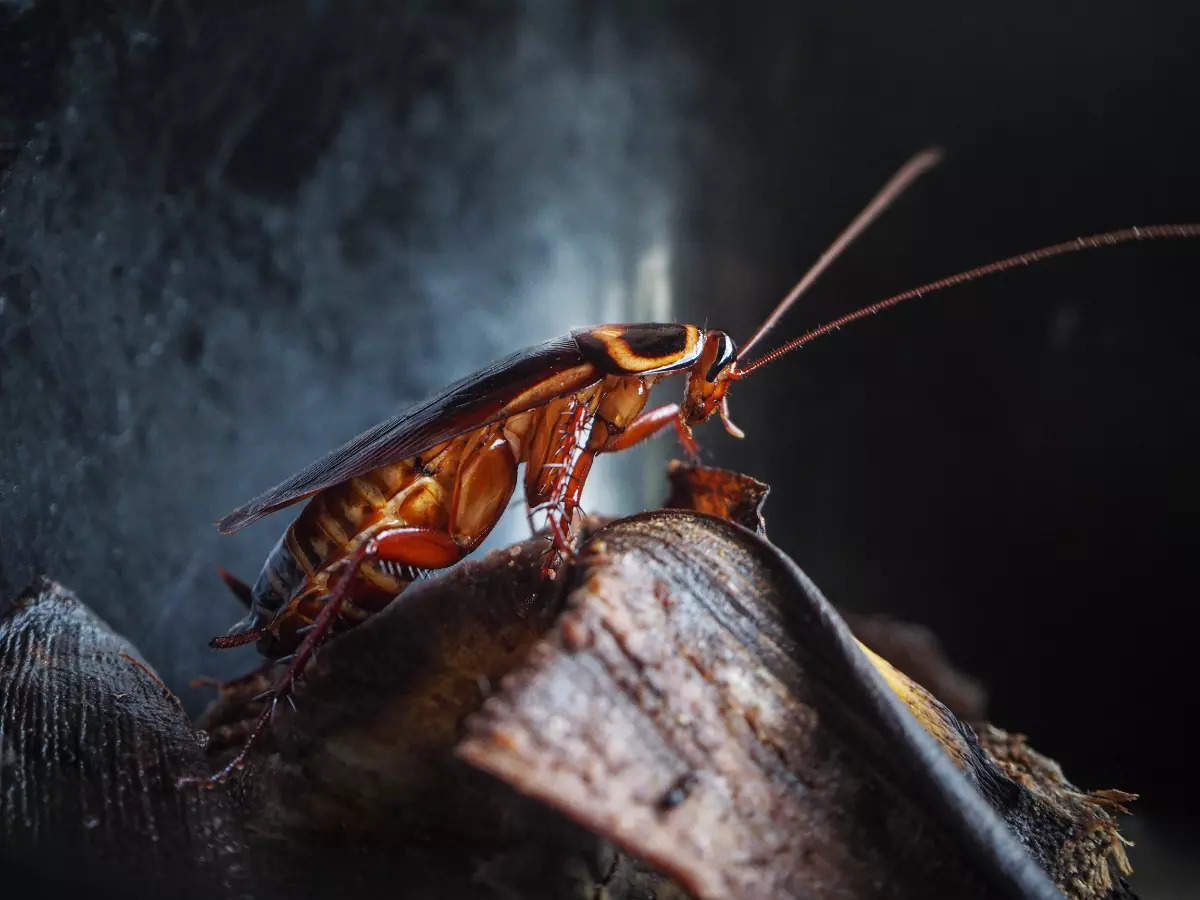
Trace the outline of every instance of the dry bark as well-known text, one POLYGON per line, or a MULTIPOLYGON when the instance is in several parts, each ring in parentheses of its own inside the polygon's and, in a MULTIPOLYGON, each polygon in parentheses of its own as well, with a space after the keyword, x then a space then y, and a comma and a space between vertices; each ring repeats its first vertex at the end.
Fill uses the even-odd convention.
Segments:
POLYGON ((659 511, 595 527, 576 564, 551 583, 539 578, 543 541, 525 542, 416 585, 380 614, 329 643, 308 669, 295 712, 281 712, 245 773, 220 791, 175 790, 174 778, 220 762, 241 740, 266 672, 226 686, 202 723, 211 738, 206 762, 183 711, 133 650, 59 586, 42 581, 1 619, 0 812, 7 854, 43 876, 54 860, 71 859, 93 884, 135 895, 238 893, 262 897, 392 895, 411 897, 1052 897, 1124 897, 1123 861, 1112 813, 1129 797, 1118 792, 1084 795, 1019 738, 985 727, 982 740, 925 690, 861 647, 815 586, 761 535, 764 486, 740 476, 674 467, 674 501, 733 517, 749 528, 694 511, 659 511))

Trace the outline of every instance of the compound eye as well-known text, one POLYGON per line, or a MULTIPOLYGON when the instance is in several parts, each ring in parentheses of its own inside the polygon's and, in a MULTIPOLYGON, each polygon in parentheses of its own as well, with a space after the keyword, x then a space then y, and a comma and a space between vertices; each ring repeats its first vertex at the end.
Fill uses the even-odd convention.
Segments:
POLYGON ((716 356, 705 377, 708 382, 716 383, 719 374, 736 358, 736 348, 730 336, 723 332, 710 332, 709 339, 718 339, 716 356))

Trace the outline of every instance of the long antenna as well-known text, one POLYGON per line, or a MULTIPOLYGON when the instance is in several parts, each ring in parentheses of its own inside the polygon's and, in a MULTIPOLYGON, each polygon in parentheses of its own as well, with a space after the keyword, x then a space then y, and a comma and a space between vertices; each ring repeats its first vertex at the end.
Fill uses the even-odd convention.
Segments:
POLYGON ((1176 238, 1200 238, 1200 223, 1186 223, 1134 227, 1102 233, 1044 247, 961 272, 900 293, 842 316, 807 332, 770 352, 747 366, 738 366, 730 376, 734 378, 741 378, 787 353, 848 324, 899 304, 904 301, 987 276, 1054 257, 1083 250, 1094 249, 1137 241, 1176 238))
POLYGON ((940 162, 943 156, 941 148, 929 148, 915 155, 901 167, 823 253, 776 307, 759 328, 741 348, 738 358, 742 358, 778 321, 788 309, 816 280, 835 259, 902 193, 921 175, 940 162))

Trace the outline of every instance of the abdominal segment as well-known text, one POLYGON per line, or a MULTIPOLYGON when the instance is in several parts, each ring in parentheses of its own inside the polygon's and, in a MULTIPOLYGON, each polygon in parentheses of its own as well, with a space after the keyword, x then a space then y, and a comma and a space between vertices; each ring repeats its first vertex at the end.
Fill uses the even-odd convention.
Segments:
POLYGON ((646 401, 645 379, 614 376, 586 389, 459 436, 415 456, 346 481, 314 496, 281 540, 254 589, 254 614, 267 625, 259 648, 270 657, 284 656, 295 650, 334 590, 345 590, 345 600, 333 628, 335 632, 355 626, 385 607, 404 588, 427 573, 416 549, 420 541, 433 539, 449 549, 450 564, 475 549, 487 536, 506 509, 516 485, 518 464, 526 463, 525 492, 530 506, 544 510, 559 550, 570 541, 571 523, 593 458, 607 439, 639 414, 646 401), (407 532, 417 532, 409 543, 407 532))

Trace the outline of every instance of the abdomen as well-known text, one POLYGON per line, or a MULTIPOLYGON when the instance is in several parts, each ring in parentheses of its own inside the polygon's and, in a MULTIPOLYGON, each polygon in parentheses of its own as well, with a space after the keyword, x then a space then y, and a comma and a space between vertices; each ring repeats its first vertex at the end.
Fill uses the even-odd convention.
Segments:
MULTIPOLYGON (((269 656, 285 655, 299 643, 298 630, 312 624, 348 561, 361 544, 382 528, 406 525, 444 530, 448 523, 450 501, 462 451, 471 434, 429 449, 425 454, 372 471, 321 492, 312 498, 272 550, 253 589, 253 610, 265 621, 275 620, 273 635, 260 644, 260 651, 269 656)), ((380 610, 423 572, 413 567, 389 562, 364 561, 354 575, 335 630, 344 630, 380 610)))

